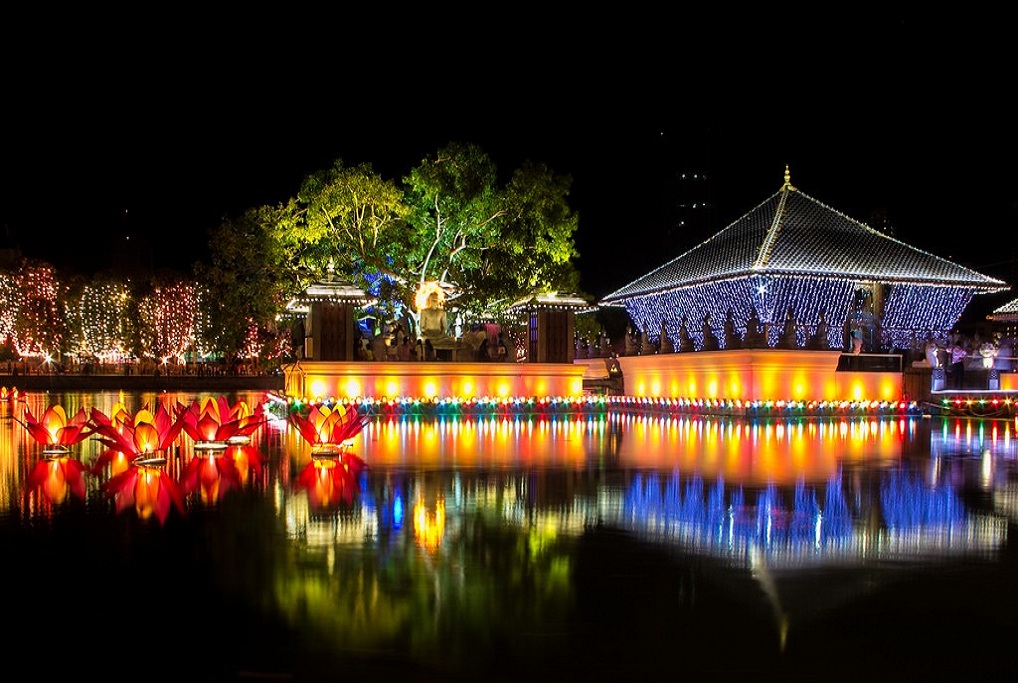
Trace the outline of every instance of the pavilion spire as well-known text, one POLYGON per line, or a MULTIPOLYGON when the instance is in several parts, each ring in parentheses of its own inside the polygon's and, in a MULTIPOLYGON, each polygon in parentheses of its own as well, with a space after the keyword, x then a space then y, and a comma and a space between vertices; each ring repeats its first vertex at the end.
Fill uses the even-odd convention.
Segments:
POLYGON ((786 164, 784 175, 784 183, 781 189, 782 190, 796 191, 797 188, 792 185, 790 181, 790 173, 789 166, 786 164))

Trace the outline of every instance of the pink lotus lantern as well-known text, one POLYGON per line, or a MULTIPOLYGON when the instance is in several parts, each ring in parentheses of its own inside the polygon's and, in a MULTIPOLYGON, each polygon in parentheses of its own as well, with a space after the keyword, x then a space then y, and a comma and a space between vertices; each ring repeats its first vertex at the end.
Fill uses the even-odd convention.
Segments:
POLYGON ((311 460, 298 475, 294 486, 307 491, 311 505, 315 508, 331 508, 342 502, 348 504, 353 502, 354 495, 359 489, 357 478, 365 466, 363 459, 351 452, 353 440, 364 428, 369 416, 341 405, 331 408, 325 405, 311 405, 306 417, 299 413, 291 413, 287 419, 295 426, 300 434, 312 447, 311 460))
POLYGON ((182 497, 176 483, 165 471, 166 458, 162 454, 172 445, 182 429, 180 419, 174 419, 162 403, 158 403, 153 411, 145 406, 132 416, 125 411, 115 413, 115 420, 95 408, 91 411, 94 434, 108 448, 97 460, 93 469, 98 472, 110 464, 119 469, 126 461, 126 469, 115 474, 103 484, 103 492, 115 499, 118 513, 133 506, 141 518, 148 518, 155 515, 163 524, 172 503, 183 514, 185 510, 182 497))
POLYGON ((267 420, 260 403, 252 410, 246 402, 239 401, 231 405, 223 395, 217 398, 205 397, 188 405, 178 404, 177 412, 183 432, 193 439, 197 450, 221 450, 228 446, 248 443, 253 432, 267 420))

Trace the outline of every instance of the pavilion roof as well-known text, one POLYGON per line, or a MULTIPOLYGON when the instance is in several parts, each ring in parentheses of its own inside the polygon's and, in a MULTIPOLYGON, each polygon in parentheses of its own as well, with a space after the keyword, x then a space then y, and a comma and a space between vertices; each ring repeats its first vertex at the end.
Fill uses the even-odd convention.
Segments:
POLYGON ((540 309, 570 310, 576 313, 590 312, 597 309, 596 305, 592 305, 583 297, 570 293, 545 292, 515 302, 507 308, 507 312, 528 312, 540 309))
POLYGON ((847 216, 800 191, 791 184, 787 168, 784 183, 777 192, 722 230, 693 248, 603 298, 600 305, 618 305, 631 298, 718 281, 755 275, 801 276, 964 288, 986 293, 1009 289, 1005 283, 909 245, 847 216))
POLYGON ((1018 321, 1018 298, 1016 298, 993 310, 991 314, 987 316, 990 320, 1006 322, 1011 321, 1018 321))

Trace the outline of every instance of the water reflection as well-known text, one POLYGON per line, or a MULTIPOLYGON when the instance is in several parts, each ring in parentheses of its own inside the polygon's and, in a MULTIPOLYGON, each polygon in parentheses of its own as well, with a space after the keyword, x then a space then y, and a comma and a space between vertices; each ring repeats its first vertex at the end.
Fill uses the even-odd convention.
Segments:
MULTIPOLYGON (((247 445, 209 455, 183 437, 167 454, 166 470, 186 492, 185 514, 171 512, 163 526, 117 512, 93 479, 82 497, 44 497, 30 484, 40 447, 12 417, 29 405, 36 414, 59 402, 70 416, 83 407, 110 411, 118 401, 132 411, 161 400, 192 401, 194 395, 30 394, 23 405, 4 404, 0 429, 0 539, 21 562, 4 565, 5 602, 26 634, 52 626, 67 594, 25 593, 18 588, 71 571, 82 587, 143 583, 162 608, 157 613, 164 632, 192 633, 195 610, 217 641, 217 657, 198 673, 180 662, 180 675, 215 680, 273 676, 310 680, 400 677, 549 679, 580 672, 595 680, 672 671, 721 678, 755 672, 803 675, 829 660, 867 653, 868 677, 936 669, 958 656, 927 629, 931 620, 978 619, 985 628, 1017 636, 1011 610, 1017 603, 1007 531, 1016 517, 1014 420, 892 418, 754 421, 627 414, 540 417, 376 418, 356 438, 352 448, 366 463, 349 503, 321 506, 298 480, 314 458, 309 445, 285 421, 265 424, 247 445), (924 640, 934 646, 918 664, 908 651, 924 640), (894 646, 885 641, 888 623, 896 624, 894 646)), ((78 616, 89 629, 130 629, 139 608, 110 599, 91 603, 78 616)), ((72 454, 86 464, 100 458, 104 445, 88 439, 72 454)), ((968 672, 1011 665, 1004 654, 964 665, 968 672)), ((14 640, 15 650, 44 654, 29 635, 14 640)), ((862 664, 842 663, 841 671, 857 673, 862 664)), ((230 396, 256 405, 258 394, 230 396)))

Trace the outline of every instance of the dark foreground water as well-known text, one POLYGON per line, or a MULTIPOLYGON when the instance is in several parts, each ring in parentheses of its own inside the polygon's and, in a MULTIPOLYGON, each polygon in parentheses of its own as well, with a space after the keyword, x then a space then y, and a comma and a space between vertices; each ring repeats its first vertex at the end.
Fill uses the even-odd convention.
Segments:
MULTIPOLYGON (((286 422, 263 427, 251 445, 228 456, 235 470, 208 468, 163 522, 117 506, 103 490, 104 473, 88 474, 84 497, 29 484, 43 451, 16 420, 27 405, 37 416, 49 405, 110 411, 119 400, 131 411, 158 400, 193 400, 193 394, 29 394, 24 404, 5 403, 0 424, 0 594, 3 665, 23 679, 242 681, 530 681, 731 680, 748 681, 1001 680, 1018 674, 1018 566, 1012 540, 1018 507, 1016 421, 938 418, 754 421, 627 415, 445 419, 379 418, 368 425, 353 448, 368 464, 350 501, 299 485, 310 451, 286 422)), ((167 477, 183 483, 193 459, 203 457, 184 438, 168 452, 167 477)), ((72 448, 75 458, 92 464, 105 449, 92 439, 72 448)), ((255 405, 260 393, 230 396, 255 405)))

